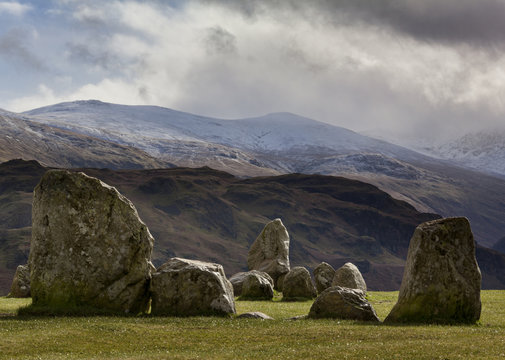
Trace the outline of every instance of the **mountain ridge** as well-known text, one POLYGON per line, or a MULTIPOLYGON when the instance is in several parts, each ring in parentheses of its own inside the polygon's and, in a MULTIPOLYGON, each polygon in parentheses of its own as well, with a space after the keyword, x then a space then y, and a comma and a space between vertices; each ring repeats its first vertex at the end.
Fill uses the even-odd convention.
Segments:
MULTIPOLYGON (((290 250, 292 266, 302 265, 312 268, 324 260, 337 268, 350 260, 359 267, 371 289, 397 290, 401 282, 403 268, 411 235, 419 223, 438 218, 438 214, 421 214, 407 203, 393 198, 373 185, 346 178, 322 175, 292 174, 241 179, 227 173, 206 167, 137 170, 73 169, 95 177, 116 188, 133 202, 141 218, 149 228, 155 239, 154 262, 158 266, 170 257, 177 256, 222 263, 228 276, 246 269, 248 249, 269 220, 281 217, 291 236, 290 250)), ((0 291, 6 292, 17 265, 26 262, 30 239, 32 189, 47 169, 36 162, 14 160, 0 165, 0 262, 0 291)), ((479 262, 483 267, 484 287, 505 288, 505 280, 500 276, 505 270, 505 254, 479 246, 479 262)))
POLYGON ((157 159, 180 166, 198 167, 207 165, 242 177, 275 175, 289 173, 300 173, 344 176, 371 183, 398 198, 407 201, 421 211, 435 212, 445 216, 465 216, 470 219, 478 242, 489 247, 503 236, 505 203, 502 199, 505 192, 505 180, 454 165, 450 161, 438 160, 380 140, 362 136, 352 131, 288 113, 275 113, 261 117, 235 120, 224 120, 194 115, 160 107, 116 105, 94 101, 78 101, 49 106, 20 115, 32 121, 66 128, 144 150, 157 159))

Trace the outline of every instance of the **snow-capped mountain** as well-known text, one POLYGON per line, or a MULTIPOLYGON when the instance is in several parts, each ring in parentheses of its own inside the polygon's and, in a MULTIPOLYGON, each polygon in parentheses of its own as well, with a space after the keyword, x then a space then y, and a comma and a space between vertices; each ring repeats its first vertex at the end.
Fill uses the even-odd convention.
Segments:
MULTIPOLYGON (((401 161, 420 160, 428 160, 428 158, 413 151, 342 128, 288 113, 276 113, 254 118, 231 120, 225 120, 205 117, 153 106, 131 106, 110 104, 91 100, 64 103, 33 110, 25 113, 33 120, 107 140, 137 147, 155 156, 177 162, 182 144, 193 153, 192 160, 197 162, 195 154, 201 153, 208 156, 221 154, 224 158, 240 160, 263 167, 267 166, 280 171, 302 171, 305 166, 316 158, 338 154, 365 153, 387 158, 393 158, 401 161), (208 146, 209 142, 215 146, 223 146, 216 149, 208 146)), ((190 157, 186 152, 186 158, 190 157)))
POLYGON ((505 130, 496 130, 492 131, 483 131, 475 133, 471 133, 448 143, 423 149, 429 154, 438 158, 450 160, 465 166, 489 173, 493 173, 505 176, 505 130))
POLYGON ((251 176, 298 172, 302 173, 346 176, 372 183, 397 198, 407 201, 421 211, 438 213, 444 216, 466 216, 470 219, 474 233, 478 241, 484 244, 492 244, 502 237, 505 224, 502 214, 505 210, 504 203, 500 200, 505 192, 505 180, 454 166, 451 162, 433 158, 403 147, 370 137, 361 135, 349 130, 288 113, 276 113, 254 118, 227 120, 204 117, 153 106, 130 106, 110 104, 92 100, 64 103, 33 110, 22 114, 29 120, 141 149, 159 159, 181 166, 207 166, 244 176, 251 176))

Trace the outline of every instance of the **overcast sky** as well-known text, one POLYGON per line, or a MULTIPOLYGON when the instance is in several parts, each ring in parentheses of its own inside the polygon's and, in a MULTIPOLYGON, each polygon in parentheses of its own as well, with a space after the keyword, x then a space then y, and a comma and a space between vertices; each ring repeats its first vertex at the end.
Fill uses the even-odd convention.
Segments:
POLYGON ((398 134, 403 139, 429 137, 505 126, 505 0, 264 0, 110 1, 88 0, 20 1, 0 1, 0 108, 13 111, 22 111, 63 101, 93 99, 122 104, 152 104, 203 115, 225 118, 238 118, 282 111, 295 113, 355 130, 398 134))

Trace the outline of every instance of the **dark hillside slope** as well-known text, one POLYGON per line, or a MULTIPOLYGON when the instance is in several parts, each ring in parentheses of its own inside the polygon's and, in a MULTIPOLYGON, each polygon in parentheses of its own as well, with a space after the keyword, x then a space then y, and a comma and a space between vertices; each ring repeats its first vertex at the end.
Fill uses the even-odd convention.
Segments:
MULTIPOLYGON (((336 267, 350 260, 358 265, 371 289, 391 290, 399 288, 409 241, 415 227, 420 223, 438 217, 438 215, 420 213, 407 203, 394 199, 374 186, 361 182, 338 177, 294 174, 281 176, 240 179, 226 173, 207 168, 176 168, 172 169, 134 170, 81 169, 86 173, 116 187, 135 204, 141 217, 149 227, 155 238, 154 262, 158 265, 173 255, 223 263, 227 275, 245 269, 248 249, 267 221, 280 216, 291 235, 291 264, 312 267, 324 260, 336 267)), ((10 211, 27 220, 30 214, 31 191, 43 172, 37 162, 8 162, 0 166, 0 189, 6 189, 1 195, 0 218, 7 218, 10 211), (12 189, 13 177, 18 176, 25 187, 12 189)), ((0 225, 0 273, 4 276, 0 286, 0 293, 6 293, 16 265, 25 262, 28 252, 30 224, 26 221, 15 228, 12 223, 0 225)), ((504 255, 496 252, 491 263, 485 263, 488 249, 482 248, 484 279, 491 278, 490 284, 495 288, 505 288, 505 283, 496 276, 505 272, 504 255)))

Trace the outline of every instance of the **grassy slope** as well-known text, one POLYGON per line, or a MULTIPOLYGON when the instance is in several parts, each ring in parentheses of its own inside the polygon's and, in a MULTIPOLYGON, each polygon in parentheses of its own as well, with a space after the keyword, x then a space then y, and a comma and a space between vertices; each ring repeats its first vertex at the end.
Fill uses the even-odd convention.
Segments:
MULTIPOLYGON (((146 358, 167 359, 271 359, 344 358, 425 359, 479 359, 500 358, 505 356, 505 309, 502 305, 505 301, 505 291, 482 291, 483 310, 480 324, 475 326, 391 326, 366 324, 349 321, 323 320, 310 320, 288 321, 289 317, 308 313, 311 302, 297 303, 269 302, 237 302, 238 313, 255 310, 265 312, 278 320, 266 321, 246 319, 208 318, 197 317, 193 318, 139 317, 133 318, 101 317, 79 318, 34 318, 0 317, 0 359, 142 359, 146 358)), ((397 293, 371 292, 370 297, 380 318, 384 318, 395 302, 397 293)), ((13 313, 16 307, 25 305, 28 301, 0 298, 0 313, 13 313)))

